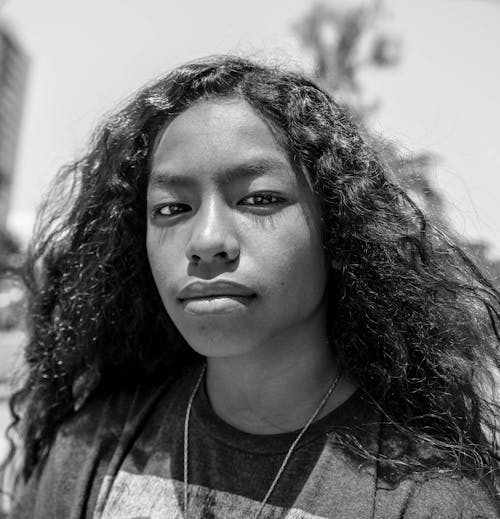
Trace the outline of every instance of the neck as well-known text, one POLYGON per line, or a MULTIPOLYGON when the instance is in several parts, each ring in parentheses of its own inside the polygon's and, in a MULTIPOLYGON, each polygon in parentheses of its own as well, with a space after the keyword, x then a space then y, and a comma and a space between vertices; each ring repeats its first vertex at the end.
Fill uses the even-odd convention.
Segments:
MULTIPOLYGON (((255 434, 272 434, 297 430, 304 426, 317 408, 326 392, 339 373, 335 358, 328 343, 324 337, 314 342, 304 343, 292 335, 285 341, 262 345, 248 354, 233 357, 207 358, 207 390, 210 402, 216 414, 229 424, 243 431, 255 434)), ((357 388, 344 375, 335 390, 322 409, 316 420, 328 413, 345 401, 357 388)))

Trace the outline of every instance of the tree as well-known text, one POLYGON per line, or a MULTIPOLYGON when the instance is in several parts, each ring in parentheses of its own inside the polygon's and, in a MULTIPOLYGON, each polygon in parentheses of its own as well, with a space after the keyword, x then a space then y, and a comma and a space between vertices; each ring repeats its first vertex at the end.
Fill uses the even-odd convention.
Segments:
MULTIPOLYGON (((18 242, 4 226, 0 224, 0 277, 6 270, 14 269, 20 264, 20 248, 18 242)), ((7 187, 8 178, 0 172, 0 204, 3 199, 2 193, 7 187)))
MULTIPOLYGON (((301 42, 310 52, 313 58, 315 78, 320 85, 335 96, 336 100, 343 104, 364 127, 369 127, 369 118, 379 106, 379 101, 367 103, 364 98, 363 86, 360 79, 360 72, 368 67, 387 68, 396 66, 401 59, 402 49, 400 40, 379 30, 377 24, 385 12, 381 0, 376 0, 369 5, 347 6, 345 2, 316 2, 301 20, 297 22, 294 28, 301 42)), ((385 142, 370 132, 370 136, 381 150, 394 175, 397 182, 408 191, 416 202, 437 225, 447 221, 443 196, 432 184, 429 173, 438 161, 438 156, 424 151, 410 154, 404 152, 394 144, 385 142)), ((488 245, 481 241, 470 241, 458 238, 460 245, 475 257, 476 261, 494 278, 496 283, 500 287, 500 262, 493 262, 487 258, 488 245)))

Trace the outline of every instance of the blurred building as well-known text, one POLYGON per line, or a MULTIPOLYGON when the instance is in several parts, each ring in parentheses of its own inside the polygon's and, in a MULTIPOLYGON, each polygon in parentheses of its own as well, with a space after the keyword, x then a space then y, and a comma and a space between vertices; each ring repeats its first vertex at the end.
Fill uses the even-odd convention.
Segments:
POLYGON ((28 58, 12 31, 0 23, 0 230, 4 230, 10 201, 11 189, 15 167, 22 114, 26 87, 28 66, 28 58))

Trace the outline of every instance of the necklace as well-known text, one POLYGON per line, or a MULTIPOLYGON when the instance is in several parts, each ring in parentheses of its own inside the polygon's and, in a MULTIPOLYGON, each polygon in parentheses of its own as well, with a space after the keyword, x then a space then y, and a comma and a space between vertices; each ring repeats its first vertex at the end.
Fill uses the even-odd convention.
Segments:
MULTIPOLYGON (((297 436, 291 445, 280 467, 263 500, 261 501, 260 506, 254 518, 257 519, 260 515, 277 484, 297 444, 325 405, 341 378, 341 373, 332 382, 330 386, 314 412, 297 436)), ((196 383, 190 396, 186 411, 184 429, 184 510, 185 518, 188 519, 188 461, 189 451, 188 447, 189 439, 189 420, 193 401, 206 371, 206 364, 204 364, 196 383)))

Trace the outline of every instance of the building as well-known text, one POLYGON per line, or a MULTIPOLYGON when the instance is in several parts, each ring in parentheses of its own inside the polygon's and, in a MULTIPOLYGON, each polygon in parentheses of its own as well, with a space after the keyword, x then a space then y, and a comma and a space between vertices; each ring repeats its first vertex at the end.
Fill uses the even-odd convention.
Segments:
POLYGON ((27 78, 28 64, 28 58, 12 32, 4 25, 0 24, 0 231, 5 230, 6 222, 10 199, 11 189, 15 167, 27 78))

